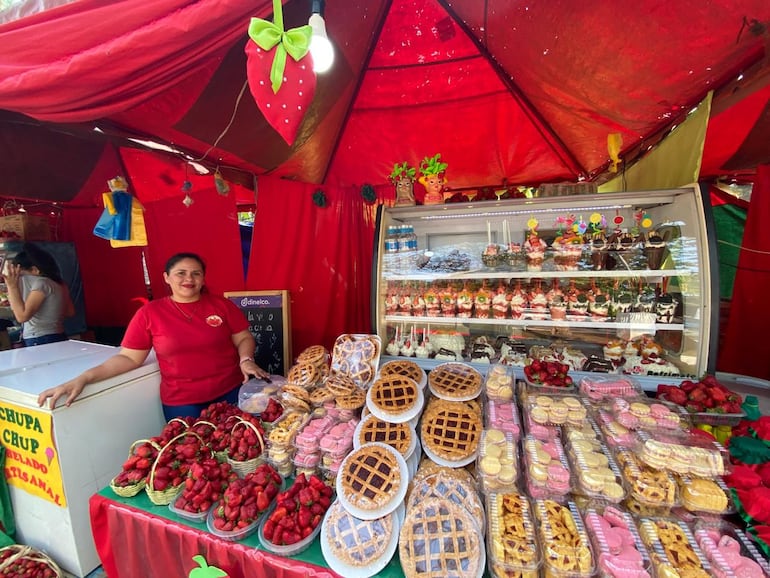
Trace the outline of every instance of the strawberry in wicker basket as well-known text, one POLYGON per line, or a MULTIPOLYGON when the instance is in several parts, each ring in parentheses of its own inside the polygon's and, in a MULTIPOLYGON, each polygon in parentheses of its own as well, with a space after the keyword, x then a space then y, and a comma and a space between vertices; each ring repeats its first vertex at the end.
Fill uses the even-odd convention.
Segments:
POLYGON ((9 577, 62 578, 64 574, 55 562, 43 552, 29 546, 19 545, 11 545, 0 550, 0 576, 9 577))
POLYGON ((151 501, 157 505, 167 505, 173 501, 182 488, 191 466, 204 454, 212 456, 211 450, 195 432, 188 430, 171 439, 160 451, 150 470, 145 489, 151 501))
POLYGON ((249 415, 238 420, 232 428, 230 434, 230 441, 227 451, 227 461, 241 477, 256 470, 257 466, 265 461, 265 455, 264 434, 260 420, 249 415))
POLYGON ((130 447, 128 457, 122 467, 122 471, 110 481, 110 486, 114 493, 122 497, 132 497, 139 493, 145 486, 151 467, 161 448, 155 441, 142 439, 134 442, 130 447))

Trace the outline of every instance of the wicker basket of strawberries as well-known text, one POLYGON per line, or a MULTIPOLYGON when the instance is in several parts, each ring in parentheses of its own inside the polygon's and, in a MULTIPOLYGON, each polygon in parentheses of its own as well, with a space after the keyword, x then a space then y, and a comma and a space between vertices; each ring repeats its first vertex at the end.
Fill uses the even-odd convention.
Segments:
POLYGON ((47 578, 63 578, 63 573, 56 563, 47 555, 41 551, 26 545, 12 545, 0 549, 0 576, 9 578, 24 577, 47 578))

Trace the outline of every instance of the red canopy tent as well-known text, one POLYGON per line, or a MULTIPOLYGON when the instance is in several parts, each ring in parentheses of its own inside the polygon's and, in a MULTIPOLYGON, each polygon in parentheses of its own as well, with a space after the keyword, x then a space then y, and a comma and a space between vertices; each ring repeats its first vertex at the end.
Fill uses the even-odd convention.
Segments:
MULTIPOLYGON (((295 349, 314 342, 329 343, 340 331, 368 330, 368 276, 372 211, 359 195, 363 183, 375 184, 381 199, 389 194, 384 185, 394 163, 441 153, 452 188, 602 179, 608 165, 607 134, 620 132, 625 146, 621 154, 627 164, 657 142, 712 90, 716 92, 702 175, 747 172, 767 160, 767 150, 753 144, 766 128, 769 3, 764 0, 735 0, 616 3, 568 0, 524 3, 507 0, 328 0, 324 17, 337 54, 333 71, 318 78, 315 98, 295 142, 289 147, 265 121, 247 89, 244 47, 250 17, 271 18, 270 0, 80 0, 16 19, 0 12, 0 137, 0 196, 66 204, 60 238, 75 240, 83 261, 90 324, 121 324, 131 308, 113 307, 144 290, 137 249, 112 250, 90 234, 108 177, 124 173, 148 212, 149 268, 156 288, 163 260, 173 249, 198 249, 212 263, 209 277, 214 290, 289 288, 293 293, 295 349), (257 214, 250 270, 245 280, 241 272, 235 217, 236 201, 256 204, 257 214), (225 198, 217 194, 210 175, 199 176, 189 161, 220 169, 235 191, 225 198), (309 198, 320 185, 331 202, 325 210, 315 207, 309 198), (183 181, 193 183, 191 209, 181 205, 183 181), (163 144, 172 152, 153 152, 131 138, 163 144), (109 282, 100 271, 113 267, 121 282, 109 282), (343 235, 361 236, 354 251, 343 235)), ((287 28, 306 23, 311 10, 308 0, 291 0, 283 4, 287 28)))

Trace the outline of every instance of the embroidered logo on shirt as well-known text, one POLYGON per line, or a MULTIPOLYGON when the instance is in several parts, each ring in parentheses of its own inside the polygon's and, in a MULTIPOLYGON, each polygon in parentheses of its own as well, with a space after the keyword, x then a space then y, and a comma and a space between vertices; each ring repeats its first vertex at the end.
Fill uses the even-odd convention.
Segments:
POLYGON ((214 327, 220 327, 223 323, 223 321, 221 317, 217 315, 211 315, 206 318, 206 322, 209 326, 214 327))

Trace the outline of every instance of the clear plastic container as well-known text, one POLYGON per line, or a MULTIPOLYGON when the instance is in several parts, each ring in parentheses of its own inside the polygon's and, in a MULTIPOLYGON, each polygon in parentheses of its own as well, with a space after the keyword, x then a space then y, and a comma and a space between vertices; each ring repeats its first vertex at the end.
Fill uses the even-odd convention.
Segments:
POLYGON ((510 434, 515 440, 519 440, 521 436, 521 425, 518 410, 515 401, 508 401, 493 399, 488 399, 485 413, 486 419, 486 427, 501 430, 510 434))
POLYGON ((689 419, 681 409, 657 402, 648 398, 631 400, 621 398, 606 403, 603 408, 613 416, 614 420, 626 428, 632 430, 639 430, 660 431, 685 429, 690 426, 689 419))
POLYGON ((286 557, 297 555, 308 548, 321 531, 322 524, 320 522, 307 537, 293 544, 287 545, 280 545, 274 544, 265 538, 264 533, 264 527, 270 515, 276 507, 272 506, 262 517, 258 524, 258 535, 260 542, 267 551, 286 557))
POLYGON ((582 424, 588 415, 587 409, 579 398, 575 395, 531 394, 527 396, 525 411, 535 424, 549 426, 562 426, 569 424, 578 426, 582 424))
POLYGON ((650 507, 655 509, 664 508, 672 508, 678 505, 678 499, 677 484, 674 478, 667 472, 653 469, 642 464, 630 449, 624 448, 616 451, 615 456, 616 461, 620 468, 627 488, 629 497, 638 502, 641 506, 650 507))
POLYGON ((665 518, 641 518, 639 522, 639 532, 643 541, 648 548, 653 567, 658 576, 669 576, 671 568, 679 575, 685 575, 689 578, 707 578, 711 576, 709 563, 701 551, 691 531, 684 522, 665 518))
POLYGON ((589 539, 581 516, 575 503, 569 502, 563 505, 551 500, 536 500, 533 509, 538 520, 539 538, 546 575, 562 578, 587 578, 593 575, 595 570, 595 562, 589 539))
POLYGON ((651 574, 651 561, 648 551, 641 538, 631 515, 616 506, 600 502, 590 502, 583 512, 585 525, 596 555, 599 576, 603 578, 623 578, 630 575, 638 576, 641 571, 651 574))
POLYGON ((608 445, 618 448, 627 448, 634 447, 636 443, 636 437, 633 432, 624 426, 617 422, 611 414, 603 409, 596 412, 596 420, 603 434, 608 445))
POLYGON ((332 373, 342 373, 349 376, 360 388, 367 389, 377 374, 382 348, 380 336, 365 334, 343 334, 336 339, 332 352, 331 369, 332 373))
POLYGON ((595 440, 573 440, 568 445, 568 455, 576 483, 576 492, 591 498, 603 499, 613 503, 619 503, 625 498, 626 492, 623 482, 622 476, 613 456, 607 447, 595 440))
POLYGON ((486 498, 488 569, 494 578, 506 578, 516 576, 520 578, 538 578, 542 562, 537 542, 534 521, 529 500, 518 492, 490 493, 486 498))
POLYGON ((690 512, 701 514, 727 515, 736 511, 730 491, 721 478, 707 479, 688 476, 678 476, 680 500, 683 507, 690 512))
POLYGON ((515 389, 515 383, 512 369, 508 366, 500 364, 493 364, 487 372, 485 380, 484 389, 487 398, 503 401, 510 401, 514 399, 515 389))
POLYGON ((424 477, 417 483, 413 484, 406 506, 406 510, 411 510, 420 501, 429 498, 437 498, 450 501, 466 510, 482 531, 486 530, 486 517, 483 503, 476 490, 475 486, 469 483, 462 477, 451 471, 441 471, 424 477))
POLYGON ((191 512, 175 506, 175 502, 180 498, 178 497, 168 505, 169 510, 179 517, 192 522, 205 523, 209 512, 212 508, 197 513, 191 512))
POLYGON ((732 524, 721 520, 711 521, 697 520, 693 528, 695 538, 700 548, 714 571, 727 578, 770 578, 770 564, 761 554, 754 543, 743 530, 732 524))
POLYGON ((518 476, 518 447, 517 440, 509 433, 495 429, 487 429, 482 432, 477 459, 476 470, 481 486, 482 491, 486 493, 493 491, 511 491, 516 489, 518 476))
POLYGON ((238 407, 243 411, 252 414, 261 414, 266 408, 271 397, 277 397, 282 385, 286 383, 286 378, 279 375, 270 375, 270 382, 260 378, 252 378, 240 386, 238 397, 238 407))
POLYGON ((564 427, 563 437, 567 442, 579 440, 598 441, 603 441, 604 437, 600 428, 592 416, 589 414, 584 422, 580 425, 568 424, 564 427))
POLYGON ((267 440, 268 451, 272 448, 294 448, 294 442, 297 435, 309 418, 309 413, 290 411, 283 414, 274 424, 267 436, 267 440))
POLYGON ((632 377, 616 375, 605 375, 603 376, 586 376, 580 379, 579 384, 579 391, 589 400, 594 403, 600 403, 607 400, 613 400, 619 398, 630 399, 644 398, 644 392, 640 383, 632 377))
POLYGON ((534 498, 549 498, 562 499, 573 490, 569 466, 564 449, 559 439, 555 439, 548 442, 544 442, 528 435, 523 442, 523 454, 526 467, 527 494, 534 498))
POLYGON ((255 520, 246 526, 232 531, 219 530, 214 525, 214 514, 221 503, 221 501, 213 505, 207 514, 206 521, 207 528, 210 533, 226 541, 234 542, 242 540, 253 534, 258 529, 260 522, 264 515, 263 511, 255 520))
POLYGON ((654 432, 640 431, 637 453, 643 463, 653 468, 665 470, 681 475, 688 474, 697 477, 713 478, 725 475, 731 471, 729 454, 723 446, 717 442, 709 440, 701 436, 687 432, 654 432))
POLYGON ((577 389, 574 383, 568 384, 570 385, 556 386, 550 385, 546 383, 542 383, 531 381, 524 373, 521 378, 524 380, 526 389, 528 394, 555 394, 574 393, 577 389))

